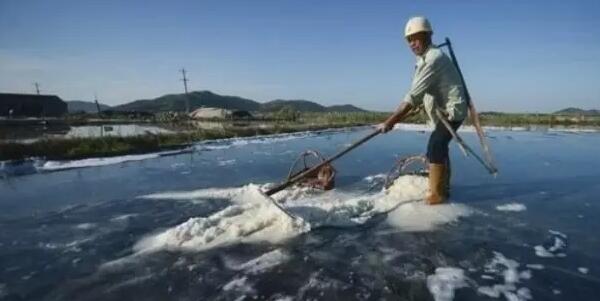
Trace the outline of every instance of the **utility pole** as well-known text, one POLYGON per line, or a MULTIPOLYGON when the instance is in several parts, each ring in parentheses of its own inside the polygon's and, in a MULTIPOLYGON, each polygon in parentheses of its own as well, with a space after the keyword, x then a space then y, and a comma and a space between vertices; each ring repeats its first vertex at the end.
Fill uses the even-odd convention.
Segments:
POLYGON ((35 86, 37 95, 40 95, 39 84, 38 82, 35 82, 34 85, 35 86))
POLYGON ((101 113, 101 109, 97 98, 97 94, 95 91, 94 95, 94 99, 97 109, 97 111, 100 116, 101 113))
POLYGON ((186 113, 189 113, 190 111, 190 107, 189 100, 187 83, 189 80, 186 76, 186 71, 183 67, 180 71, 181 71, 183 77, 182 80, 184 84, 185 97, 186 101, 186 113))

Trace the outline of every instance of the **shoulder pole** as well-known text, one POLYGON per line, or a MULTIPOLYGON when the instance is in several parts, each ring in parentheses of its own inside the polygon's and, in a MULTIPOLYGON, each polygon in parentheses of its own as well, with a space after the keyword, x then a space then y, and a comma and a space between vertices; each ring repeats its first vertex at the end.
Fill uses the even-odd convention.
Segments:
POLYGON ((463 75, 453 50, 452 45, 450 39, 446 37, 445 42, 437 46, 442 47, 446 46, 448 48, 451 59, 458 72, 460 79, 464 89, 466 99, 469 109, 469 114, 471 117, 474 126, 479 137, 479 140, 483 150, 487 162, 490 167, 497 173, 497 169, 495 166, 488 143, 487 142, 483 130, 481 126, 480 120, 470 95, 463 75))

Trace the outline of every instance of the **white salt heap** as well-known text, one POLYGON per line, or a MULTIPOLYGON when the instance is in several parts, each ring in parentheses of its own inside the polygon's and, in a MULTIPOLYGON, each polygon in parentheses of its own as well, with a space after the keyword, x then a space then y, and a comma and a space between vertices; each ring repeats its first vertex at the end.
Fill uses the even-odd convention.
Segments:
MULTIPOLYGON (((422 202, 427 192, 427 178, 419 176, 408 175, 400 177, 386 190, 370 194, 360 193, 346 193, 334 190, 323 193, 311 194, 309 189, 301 189, 287 190, 281 195, 276 195, 277 199, 285 200, 286 208, 310 223, 313 228, 321 226, 350 226, 364 223, 374 216, 379 214, 388 213, 387 223, 403 231, 424 231, 433 230, 435 226, 454 221, 460 217, 471 215, 471 210, 466 206, 459 204, 448 204, 429 206, 422 202)), ((373 180, 367 176, 366 181, 373 180)))
POLYGON ((277 242, 306 231, 310 230, 310 226, 299 219, 292 219, 271 203, 269 199, 260 192, 260 188, 256 185, 248 185, 231 196, 233 204, 218 212, 207 217, 195 217, 177 226, 158 234, 149 236, 143 239, 134 246, 135 251, 144 252, 162 249, 179 249, 202 250, 238 242, 247 242, 264 241, 277 242))
MULTIPOLYGON (((389 224, 405 231, 428 231, 433 229, 439 225, 455 221, 460 217, 469 215, 473 212, 466 205, 449 203, 432 206, 427 205, 423 202, 411 202, 400 206, 389 214, 387 220, 389 224)), ((427 192, 428 183, 427 178, 418 176, 404 176, 397 179, 389 189, 387 194, 384 198, 386 204, 395 204, 400 200, 408 200, 423 199, 427 192)))
POLYGON ((427 179, 419 176, 401 176, 388 190, 366 193, 353 193, 334 190, 322 192, 306 188, 291 188, 278 193, 271 199, 262 193, 266 188, 253 184, 238 188, 212 188, 186 192, 167 192, 148 195, 141 198, 180 200, 199 202, 206 202, 224 199, 232 203, 222 210, 206 217, 194 217, 183 223, 160 233, 148 236, 137 243, 133 249, 140 253, 166 249, 203 250, 215 247, 242 242, 254 242, 261 241, 278 242, 320 226, 352 226, 362 224, 376 215, 388 213, 387 222, 402 231, 431 231, 435 226, 454 221, 460 217, 469 215, 471 211, 468 207, 458 204, 448 204, 432 206, 425 205, 422 201, 427 191, 427 179), (276 201, 297 218, 292 218, 272 203, 276 201))

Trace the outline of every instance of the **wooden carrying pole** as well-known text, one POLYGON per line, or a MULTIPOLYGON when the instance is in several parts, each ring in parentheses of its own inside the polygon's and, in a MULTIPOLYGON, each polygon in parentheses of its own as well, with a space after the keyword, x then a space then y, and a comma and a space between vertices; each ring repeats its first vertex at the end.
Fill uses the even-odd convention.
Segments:
POLYGON ((465 156, 469 154, 473 155, 489 172, 490 174, 495 175, 497 174, 497 169, 491 164, 481 159, 464 141, 456 132, 438 109, 437 108, 435 112, 438 118, 448 130, 453 137, 457 142, 465 156))
POLYGON ((290 186, 299 181, 308 175, 313 173, 318 170, 325 165, 330 163, 335 160, 362 144, 381 133, 379 130, 377 130, 357 141, 345 149, 339 152, 333 156, 317 165, 299 174, 294 176, 283 183, 282 183, 275 187, 270 189, 263 194, 269 196, 278 192, 290 186))
POLYGON ((463 75, 454 53, 450 39, 446 37, 444 43, 437 46, 440 47, 446 46, 448 48, 451 59, 458 72, 462 85, 463 85, 466 99, 469 109, 469 114, 478 135, 480 143, 484 152, 487 163, 488 164, 484 164, 492 174, 496 174, 498 170, 495 166, 488 143, 486 141, 480 122, 479 117, 473 103, 471 98, 463 75))

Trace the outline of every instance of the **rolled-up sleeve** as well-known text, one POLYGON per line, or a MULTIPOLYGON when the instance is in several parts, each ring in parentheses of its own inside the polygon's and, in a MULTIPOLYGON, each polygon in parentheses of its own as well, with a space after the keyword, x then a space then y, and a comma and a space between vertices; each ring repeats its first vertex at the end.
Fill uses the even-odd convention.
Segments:
POLYGON ((420 68, 416 72, 409 92, 408 92, 403 100, 409 103, 413 106, 419 106, 422 104, 424 95, 435 82, 437 75, 436 64, 426 63, 420 68))

